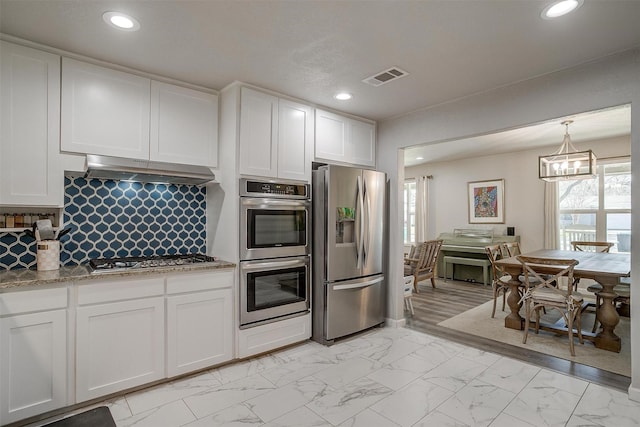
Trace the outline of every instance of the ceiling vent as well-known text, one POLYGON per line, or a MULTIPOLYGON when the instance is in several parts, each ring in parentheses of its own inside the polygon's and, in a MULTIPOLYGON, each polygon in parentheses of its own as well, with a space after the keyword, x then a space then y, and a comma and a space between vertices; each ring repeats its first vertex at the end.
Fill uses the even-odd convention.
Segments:
POLYGON ((389 69, 367 78, 361 81, 367 84, 374 86, 380 86, 387 83, 405 76, 409 74, 409 73, 397 67, 393 67, 389 69))

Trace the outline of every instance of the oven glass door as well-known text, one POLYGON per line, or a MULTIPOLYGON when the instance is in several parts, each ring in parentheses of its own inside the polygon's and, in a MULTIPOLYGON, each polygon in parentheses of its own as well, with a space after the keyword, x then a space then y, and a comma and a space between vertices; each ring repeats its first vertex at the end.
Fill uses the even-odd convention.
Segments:
POLYGON ((241 248, 240 259, 245 260, 305 255, 309 254, 310 218, 310 203, 306 200, 282 200, 243 198, 241 202, 241 248))
POLYGON ((306 211, 302 210, 268 209, 250 209, 248 212, 248 232, 249 236, 248 245, 249 249, 294 246, 302 246, 306 245, 306 211))
POLYGON ((271 260, 241 262, 242 281, 241 296, 241 324, 258 322, 306 311, 309 309, 309 257, 296 257, 271 260))

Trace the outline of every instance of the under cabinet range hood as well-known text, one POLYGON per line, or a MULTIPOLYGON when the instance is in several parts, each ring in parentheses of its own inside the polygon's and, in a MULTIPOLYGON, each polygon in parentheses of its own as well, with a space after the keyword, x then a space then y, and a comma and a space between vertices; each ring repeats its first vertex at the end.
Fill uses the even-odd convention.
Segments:
POLYGON ((150 161, 146 160, 94 155, 86 155, 86 169, 85 178, 96 178, 155 183, 165 183, 197 185, 215 181, 215 175, 208 167, 150 161))

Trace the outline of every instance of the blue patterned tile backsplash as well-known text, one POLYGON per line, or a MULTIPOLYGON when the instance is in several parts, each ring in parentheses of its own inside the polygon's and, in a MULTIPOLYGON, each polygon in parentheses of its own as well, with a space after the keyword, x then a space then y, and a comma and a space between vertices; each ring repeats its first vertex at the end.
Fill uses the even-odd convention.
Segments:
MULTIPOLYGON (((61 261, 65 266, 85 263, 93 258, 198 253, 206 253, 206 186, 158 184, 65 177, 65 203, 63 215, 64 226, 73 229, 61 241, 61 261)), ((35 266, 35 242, 20 233, 0 233, 0 268, 9 269, 29 268, 35 266)))

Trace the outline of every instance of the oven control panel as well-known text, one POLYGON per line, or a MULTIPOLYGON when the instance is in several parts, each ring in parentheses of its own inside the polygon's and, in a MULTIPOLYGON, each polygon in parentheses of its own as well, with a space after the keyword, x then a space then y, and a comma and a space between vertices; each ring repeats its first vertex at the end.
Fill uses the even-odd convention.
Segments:
POLYGON ((309 184, 290 183, 241 179, 241 196, 250 196, 254 197, 258 196, 291 198, 302 199, 309 199, 309 184))

